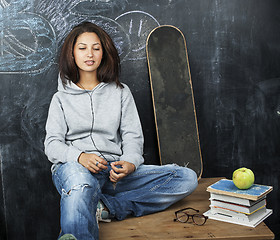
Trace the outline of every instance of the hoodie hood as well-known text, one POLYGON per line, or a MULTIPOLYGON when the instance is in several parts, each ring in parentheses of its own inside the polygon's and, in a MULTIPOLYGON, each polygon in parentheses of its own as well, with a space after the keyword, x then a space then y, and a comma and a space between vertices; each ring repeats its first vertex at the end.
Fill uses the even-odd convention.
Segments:
POLYGON ((71 81, 67 81, 65 85, 63 85, 62 80, 59 73, 58 80, 58 91, 63 92, 69 94, 77 95, 86 93, 84 92, 87 91, 93 91, 93 90, 97 91, 101 89, 102 88, 107 85, 107 83, 101 82, 93 89, 91 90, 86 90, 79 87, 74 83, 71 81))

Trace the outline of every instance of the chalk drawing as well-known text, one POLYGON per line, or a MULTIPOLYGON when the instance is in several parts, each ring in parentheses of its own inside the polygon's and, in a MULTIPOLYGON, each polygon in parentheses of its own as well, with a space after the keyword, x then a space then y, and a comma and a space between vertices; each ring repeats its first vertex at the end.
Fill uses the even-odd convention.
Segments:
POLYGON ((126 60, 134 60, 145 59, 146 54, 145 51, 145 44, 147 36, 152 29, 160 25, 156 19, 151 15, 143 11, 130 11, 119 15, 119 12, 123 12, 128 5, 127 0, 112 1, 114 0, 97 0, 93 1, 85 0, 61 1, 51 0, 47 2, 41 1, 35 6, 36 12, 41 12, 39 13, 49 20, 56 32, 57 41, 58 47, 60 47, 65 37, 74 26, 83 21, 91 21, 102 27, 109 33, 118 49, 120 55, 121 61, 126 60), (112 19, 112 16, 119 16, 114 19, 112 19))
POLYGON ((38 1, 33 9, 38 13, 39 13, 49 20, 55 30, 58 44, 58 47, 60 47, 63 41, 63 40, 72 28, 75 25, 91 17, 102 16, 109 18, 112 16, 118 15, 117 12, 123 12, 127 4, 127 0, 117 0, 119 1, 111 0, 94 0, 96 1, 72 0, 61 1, 53 0, 47 1, 38 1))
MULTIPOLYGON (((144 69, 146 65, 146 41, 147 37, 152 30, 160 25, 158 21, 150 14, 143 11, 135 10, 133 11, 124 12, 117 17, 116 16, 115 21, 122 25, 125 30, 129 36, 131 43, 131 50, 127 56, 122 60, 128 62, 125 64, 130 64, 129 61, 140 61, 137 63, 132 65, 131 71, 138 73, 144 69)), ((147 86, 146 83, 149 84, 147 81, 143 85, 143 81, 136 80, 129 84, 133 89, 137 89, 137 91, 146 91, 147 86)))
POLYGON ((119 12, 124 10, 127 4, 127 0, 117 0, 119 1, 111 0, 99 0, 89 1, 85 0, 83 1, 79 1, 70 11, 75 15, 81 15, 85 16, 86 15, 91 16, 95 16, 99 15, 104 16, 109 16, 113 14, 115 12, 119 12))
POLYGON ((97 16, 93 17, 89 16, 69 16, 69 18, 67 19, 70 26, 73 26, 83 21, 89 21, 94 23, 99 26, 100 26, 109 34, 113 41, 114 42, 119 54, 121 60, 122 60, 130 53, 131 45, 131 41, 129 37, 129 36, 121 25, 115 21, 109 18, 102 16, 97 16))
MULTIPOLYGON (((56 52, 56 38, 54 30, 49 22, 38 14, 25 12, 19 12, 21 6, 9 4, 4 0, 2 0, 1 3, 0 27, 1 25, 0 40, 0 73, 10 74, 25 73, 37 73, 45 70, 51 65, 56 52), (8 15, 8 9, 10 12, 8 15)), ((26 7, 26 4, 21 7, 26 7)))
MULTIPOLYGON (((24 11, 26 9, 30 8, 33 4, 33 0, 28 1, 24 0, 14 0, 8 1, 4 0, 0 0, 0 10, 2 6, 2 9, 4 13, 6 9, 7 10, 6 13, 9 13, 5 16, 9 18, 9 15, 11 15, 11 13, 15 13, 20 11, 24 11)), ((13 17, 12 15, 11 17, 13 17)))
POLYGON ((7 1, 3 0, 0 1, 0 6, 4 8, 8 7, 9 5, 9 3, 7 1))
POLYGON ((47 18, 53 26, 56 33, 58 49, 62 44, 64 39, 73 27, 78 24, 84 21, 90 21, 102 27, 110 35, 114 42, 118 50, 121 61, 128 54, 130 50, 131 42, 128 35, 121 25, 114 20, 102 15, 106 13, 106 14, 111 15, 109 10, 119 11, 124 9, 126 5, 127 1, 123 0, 117 2, 108 0, 84 1, 79 0, 67 1, 59 1, 51 0, 47 2, 39 2, 35 9, 47 18))
POLYGON ((0 73, 8 74, 39 73, 49 68, 55 61, 57 50, 61 45, 65 37, 74 25, 86 20, 93 22, 105 29, 111 36, 118 50, 121 61, 126 60, 138 60, 145 59, 145 44, 147 36, 151 30, 159 25, 158 21, 151 15, 142 11, 132 11, 126 12, 113 19, 109 17, 103 16, 118 12, 123 11, 128 4, 126 0, 115 1, 107 0, 84 1, 80 0, 66 1, 58 1, 51 0, 47 3, 43 1, 36 2, 32 1, 16 0, 14 1, 0 0, 0 73))
POLYGON ((130 37, 131 43, 131 51, 128 55, 125 60, 136 60, 145 59, 146 57, 145 47, 146 43, 146 39, 151 30, 160 25, 158 21, 151 15, 146 12, 140 11, 131 11, 124 13, 117 17, 115 20, 126 30, 130 37))

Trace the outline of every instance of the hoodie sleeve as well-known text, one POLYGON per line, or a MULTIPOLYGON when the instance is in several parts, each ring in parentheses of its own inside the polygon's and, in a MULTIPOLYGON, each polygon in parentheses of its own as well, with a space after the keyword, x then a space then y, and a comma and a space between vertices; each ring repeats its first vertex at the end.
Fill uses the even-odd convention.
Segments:
POLYGON ((77 161, 79 156, 83 152, 78 149, 70 145, 66 145, 65 138, 67 131, 67 124, 64 116, 63 109, 59 100, 59 99, 55 93, 50 105, 48 116, 46 124, 46 135, 44 143, 45 148, 45 152, 50 162, 55 163, 62 162, 62 163, 66 162, 77 161))
POLYGON ((143 153, 143 149, 144 139, 141 125, 139 117, 135 103, 132 95, 128 87, 125 84, 122 90, 122 111, 120 127, 120 133, 122 140, 122 155, 119 160, 121 160, 133 163, 137 169, 138 166, 144 162, 143 153))

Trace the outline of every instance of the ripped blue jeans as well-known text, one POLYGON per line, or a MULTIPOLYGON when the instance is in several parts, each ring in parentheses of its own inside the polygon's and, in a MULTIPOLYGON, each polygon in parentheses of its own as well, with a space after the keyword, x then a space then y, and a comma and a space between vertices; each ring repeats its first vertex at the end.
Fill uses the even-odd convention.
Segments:
POLYGON ((197 186, 197 176, 194 171, 186 167, 180 167, 173 164, 161 166, 151 165, 142 165, 133 173, 127 176, 117 183, 115 189, 109 178, 110 166, 108 169, 97 174, 93 174, 77 162, 70 162, 68 163, 58 164, 54 167, 52 176, 54 184, 61 196, 60 208, 61 212, 61 235, 69 233, 74 235, 79 240, 83 240, 98 239, 98 224, 96 220, 96 214, 97 204, 100 198, 109 210, 111 216, 121 221, 129 215, 136 216, 140 216, 164 210, 172 204, 187 196, 194 191, 197 186))

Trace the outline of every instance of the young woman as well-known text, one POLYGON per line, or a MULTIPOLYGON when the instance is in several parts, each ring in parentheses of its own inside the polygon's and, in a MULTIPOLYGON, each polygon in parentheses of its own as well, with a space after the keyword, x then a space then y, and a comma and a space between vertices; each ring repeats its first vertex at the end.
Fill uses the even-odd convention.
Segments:
POLYGON ((129 215, 140 216, 164 210, 172 204, 190 194, 197 187, 197 176, 193 170, 175 165, 156 166, 143 164, 143 137, 141 125, 133 97, 128 87, 119 81, 119 72, 120 62, 117 50, 108 34, 94 23, 85 22, 73 28, 67 37, 62 47, 59 61, 60 73, 58 81, 58 90, 54 95, 50 105, 46 127, 45 152, 49 160, 53 163, 52 170, 53 182, 61 196, 61 236, 69 234, 80 240, 98 239, 98 225, 96 214, 100 220, 107 220, 103 217, 121 220, 129 215))

